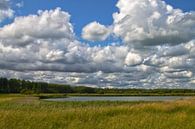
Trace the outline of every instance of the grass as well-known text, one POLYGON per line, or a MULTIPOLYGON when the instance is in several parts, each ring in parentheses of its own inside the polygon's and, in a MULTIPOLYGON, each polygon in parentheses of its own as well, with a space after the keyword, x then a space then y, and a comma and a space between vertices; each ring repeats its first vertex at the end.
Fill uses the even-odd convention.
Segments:
POLYGON ((107 93, 103 94, 93 93, 88 94, 90 93, 69 93, 65 95, 70 96, 195 96, 195 93, 128 93, 130 94, 124 93, 107 93))
POLYGON ((37 97, 32 96, 16 95, 0 95, 0 129, 195 129, 195 99, 193 98, 184 100, 161 102, 48 102, 42 101, 37 97))

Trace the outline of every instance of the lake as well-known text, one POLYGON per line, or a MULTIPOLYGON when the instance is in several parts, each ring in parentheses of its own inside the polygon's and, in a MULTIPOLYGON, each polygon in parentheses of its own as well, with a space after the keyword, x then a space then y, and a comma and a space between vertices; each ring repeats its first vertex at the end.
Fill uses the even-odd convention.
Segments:
POLYGON ((111 96, 113 97, 107 96, 92 96, 94 97, 90 96, 84 96, 86 97, 77 96, 79 97, 75 97, 59 98, 55 98, 45 99, 43 100, 50 101, 60 102, 73 101, 81 102, 90 101, 132 101, 130 102, 137 101, 163 101, 178 100, 187 98, 189 97, 179 96, 128 96, 124 97, 120 96, 111 96))

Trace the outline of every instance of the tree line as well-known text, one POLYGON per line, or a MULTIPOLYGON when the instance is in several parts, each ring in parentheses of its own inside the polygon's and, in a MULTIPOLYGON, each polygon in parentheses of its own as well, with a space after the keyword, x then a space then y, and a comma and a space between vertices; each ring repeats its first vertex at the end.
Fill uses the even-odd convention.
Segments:
POLYGON ((69 85, 53 84, 48 83, 44 82, 36 82, 24 80, 16 79, 14 79, 0 78, 0 93, 33 93, 31 94, 36 93, 96 93, 95 88, 86 87, 82 86, 78 87, 73 87, 69 85))
POLYGON ((186 95, 184 94, 191 95, 195 95, 195 89, 123 89, 111 88, 113 89, 107 88, 103 88, 105 89, 100 88, 96 88, 81 86, 72 86, 64 84, 52 84, 44 82, 35 82, 26 80, 14 79, 0 78, 0 93, 23 93, 27 94, 46 93, 74 93, 101 94, 112 94, 131 95, 186 95))

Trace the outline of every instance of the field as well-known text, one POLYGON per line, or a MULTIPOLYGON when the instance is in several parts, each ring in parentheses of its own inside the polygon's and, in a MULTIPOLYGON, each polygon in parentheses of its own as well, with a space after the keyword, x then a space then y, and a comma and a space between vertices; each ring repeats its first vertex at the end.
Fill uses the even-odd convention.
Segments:
POLYGON ((195 98, 191 98, 183 100, 162 102, 60 102, 46 102, 41 100, 37 97, 32 96, 16 95, 0 95, 0 129, 195 129, 195 98))

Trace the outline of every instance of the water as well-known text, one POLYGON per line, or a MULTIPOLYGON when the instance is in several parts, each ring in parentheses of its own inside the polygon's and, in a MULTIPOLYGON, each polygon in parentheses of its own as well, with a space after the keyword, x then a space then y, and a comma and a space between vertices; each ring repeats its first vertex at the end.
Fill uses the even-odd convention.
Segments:
POLYGON ((178 96, 132 96, 134 97, 130 96, 126 97, 116 96, 111 96, 113 97, 107 96, 101 97, 97 96, 93 97, 89 96, 84 97, 78 96, 80 97, 73 97, 61 98, 57 98, 45 99, 43 100, 50 101, 60 102, 73 101, 81 102, 90 101, 131 101, 129 102, 137 101, 163 101, 178 100, 187 98, 188 97, 178 96))

